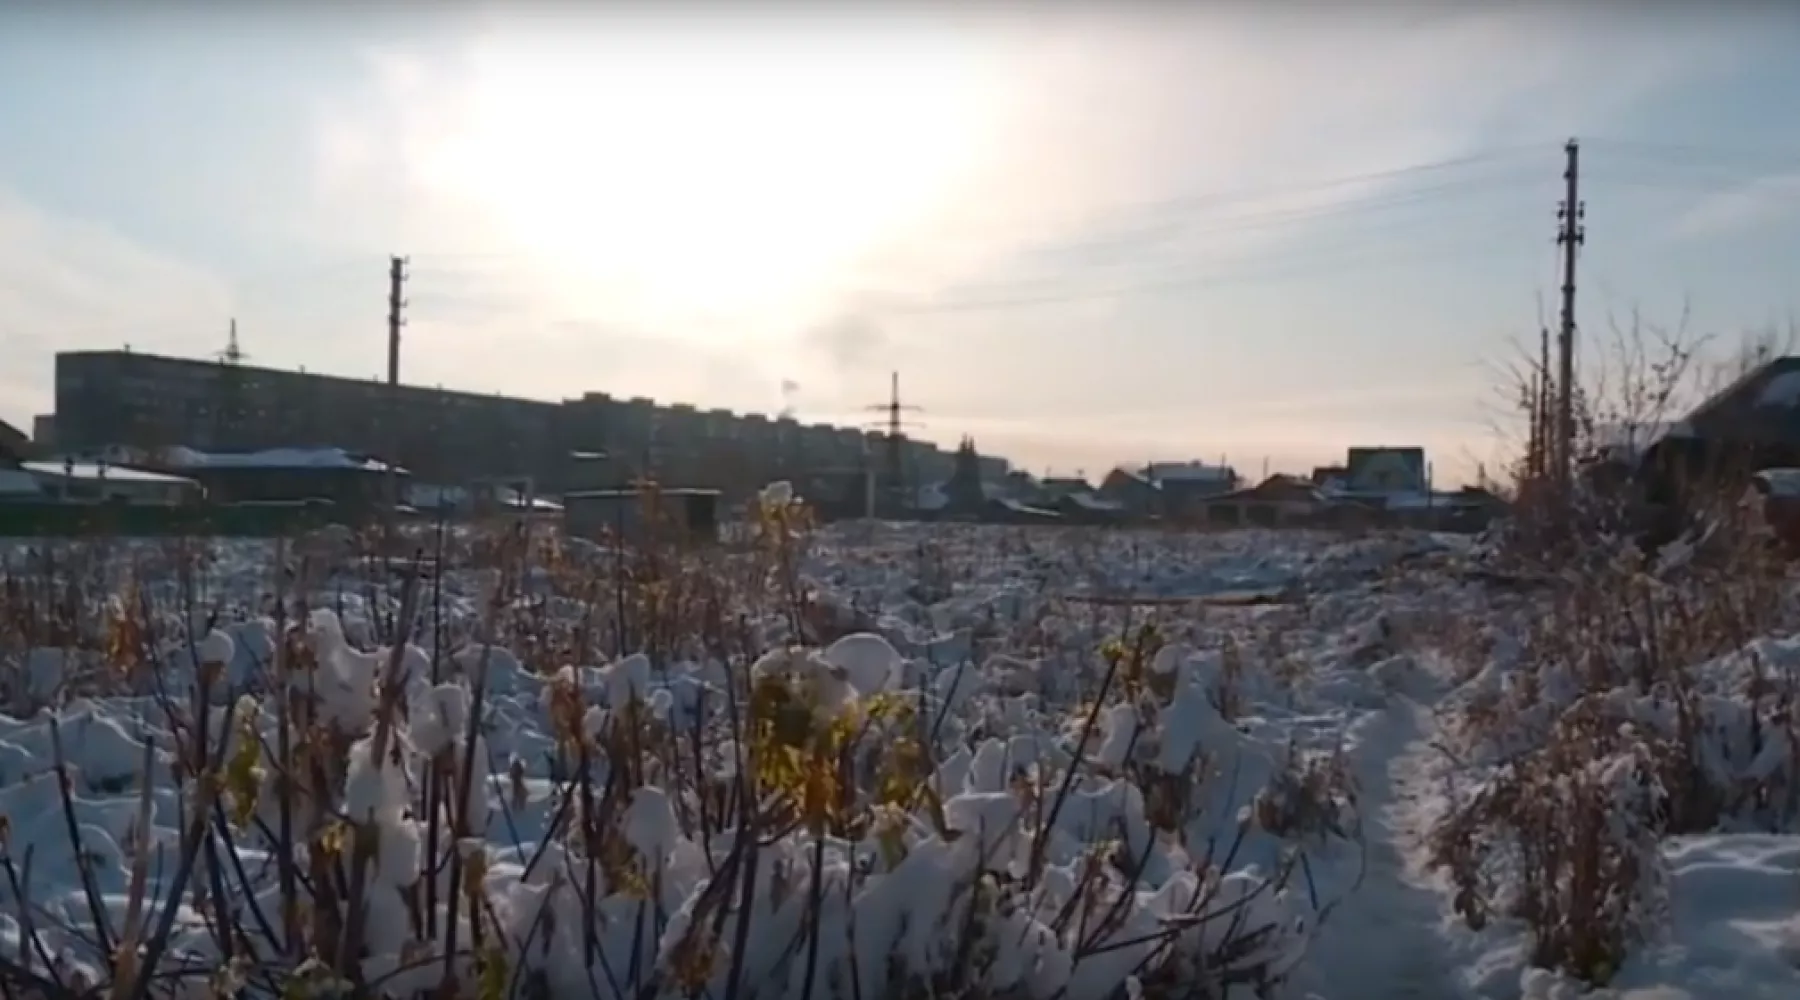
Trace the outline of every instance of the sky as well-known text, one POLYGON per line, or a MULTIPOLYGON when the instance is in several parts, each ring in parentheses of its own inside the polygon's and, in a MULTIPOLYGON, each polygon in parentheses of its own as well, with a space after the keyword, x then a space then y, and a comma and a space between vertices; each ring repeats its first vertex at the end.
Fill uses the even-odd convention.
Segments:
POLYGON ((198 357, 222 351, 233 319, 249 363, 367 377, 384 372, 388 255, 409 257, 403 380, 553 399, 597 391, 839 422, 870 420, 895 370, 921 436, 953 444, 962 434, 1036 472, 1100 474, 1118 462, 1224 458, 1243 471, 1304 471, 1356 445, 1424 445, 1441 481, 1467 479, 1517 441, 1509 372, 1555 313, 1564 140, 1579 137, 1586 226, 1576 307, 1585 364, 1595 365, 1609 329, 1632 320, 1724 339, 1788 325, 1800 278, 1800 11, 1781 5, 1430 4, 1252 5, 750 4, 533 4, 154 6, 8 4, 0 17, 0 416, 22 426, 51 407, 54 352, 111 347, 198 357))

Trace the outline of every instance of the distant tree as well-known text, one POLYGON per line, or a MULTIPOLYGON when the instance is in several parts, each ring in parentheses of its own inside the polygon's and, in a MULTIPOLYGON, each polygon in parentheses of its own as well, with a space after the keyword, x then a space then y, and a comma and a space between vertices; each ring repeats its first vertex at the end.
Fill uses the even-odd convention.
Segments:
POLYGON ((964 436, 954 455, 952 473, 946 487, 947 498, 954 509, 961 511, 972 511, 978 509, 986 498, 982 486, 979 454, 972 438, 964 436))

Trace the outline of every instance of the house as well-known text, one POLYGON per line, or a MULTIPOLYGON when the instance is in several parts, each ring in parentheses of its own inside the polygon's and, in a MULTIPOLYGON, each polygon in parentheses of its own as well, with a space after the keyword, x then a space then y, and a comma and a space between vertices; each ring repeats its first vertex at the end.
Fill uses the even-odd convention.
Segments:
POLYGON ((1053 525, 1061 523, 1061 517, 1056 511, 1030 505, 1011 498, 995 497, 987 499, 981 508, 978 518, 982 523, 1016 525, 1053 525))
POLYGON ((1266 527, 1288 526, 1312 522, 1332 503, 1319 488, 1307 479, 1276 473, 1255 486, 1207 498, 1203 503, 1206 522, 1213 525, 1226 526, 1252 525, 1266 527))
POLYGON ((1122 468, 1115 468, 1103 480, 1098 491, 1100 498, 1118 505, 1131 517, 1142 518, 1160 516, 1163 509, 1161 492, 1157 485, 1142 473, 1122 468))
POLYGON ((1123 503, 1103 498, 1092 490, 1067 493, 1056 500, 1051 507, 1066 523, 1093 526, 1117 525, 1129 519, 1129 512, 1123 503))
POLYGON ((1180 462, 1152 463, 1145 466, 1142 475, 1160 491, 1163 513, 1170 517, 1203 517, 1205 500, 1235 491, 1241 483, 1237 474, 1230 466, 1208 464, 1200 462, 1180 462))
POLYGON ((1423 494, 1429 487, 1424 449, 1416 447, 1353 447, 1348 450, 1343 479, 1344 492, 1372 495, 1423 494))
POLYGON ((1082 477, 1045 477, 1037 486, 1036 493, 1040 502, 1047 505, 1054 505, 1067 496, 1078 494, 1091 494, 1094 488, 1082 477))
POLYGON ((89 462, 65 459, 58 461, 22 462, 18 468, 36 482, 42 495, 72 501, 121 501, 134 504, 173 505, 196 502, 204 498, 205 492, 200 483, 192 478, 134 468, 110 465, 104 462, 89 462))
POLYGON ((1644 482, 1646 497, 1653 505, 1674 509, 1690 507, 1694 490, 1731 480, 1740 481, 1760 469, 1800 467, 1800 355, 1774 359, 1748 372, 1694 408, 1682 420, 1654 425, 1632 437, 1632 450, 1613 448, 1607 454, 1631 464, 1633 478, 1644 482))
POLYGON ((708 489, 661 488, 652 492, 636 489, 595 490, 566 493, 563 497, 564 529, 569 535, 599 541, 609 537, 617 537, 628 542, 639 542, 647 539, 696 542, 716 541, 719 536, 719 511, 721 491, 708 489))
POLYGON ((468 486, 444 486, 432 484, 411 483, 404 491, 404 503, 415 511, 435 517, 456 518, 484 515, 500 514, 554 517, 564 513, 561 505, 520 488, 516 484, 491 482, 475 482, 468 486))
POLYGON ((215 502, 228 503, 311 500, 325 500, 347 511, 361 512, 389 507, 390 491, 397 489, 404 498, 412 474, 373 457, 338 449, 271 449, 257 452, 207 453, 176 447, 161 456, 164 469, 196 480, 215 502))

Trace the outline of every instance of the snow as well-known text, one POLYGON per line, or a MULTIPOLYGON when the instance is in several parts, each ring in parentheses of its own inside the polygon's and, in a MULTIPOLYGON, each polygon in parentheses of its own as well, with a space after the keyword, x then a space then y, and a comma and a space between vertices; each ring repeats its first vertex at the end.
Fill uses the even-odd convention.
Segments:
POLYGON ((515 487, 499 484, 492 485, 480 493, 468 487, 413 482, 407 486, 405 493, 407 504, 417 509, 433 511, 462 509, 474 504, 478 495, 491 496, 499 505, 511 508, 522 508, 528 506, 534 511, 542 513, 560 512, 563 508, 555 502, 538 496, 527 497, 525 493, 515 487))
POLYGON ((118 482, 152 483, 174 485, 193 482, 183 477, 95 462, 67 462, 51 460, 26 462, 21 464, 21 468, 36 475, 83 480, 104 480, 118 482))
POLYGON ((1123 503, 1106 499, 1097 495, 1090 491, 1075 491, 1064 495, 1065 499, 1084 509, 1096 512, 1122 512, 1126 509, 1123 503))
POLYGON ((166 460, 172 467, 193 469, 208 468, 307 469, 349 469, 367 471, 388 471, 390 467, 386 463, 374 458, 352 454, 341 448, 302 449, 298 448, 280 448, 238 453, 207 453, 184 447, 174 447, 167 452, 166 460))
MULTIPOLYGON (((212 729, 238 726, 274 745, 279 697, 303 698, 339 754, 343 783, 327 808, 371 830, 361 975, 424 991, 437 985, 446 927, 469 942, 467 909, 438 914, 438 938, 416 938, 423 890, 456 866, 489 911, 488 940, 553 996, 585 995, 630 969, 689 969, 717 997, 735 967, 754 997, 886 997, 894 970, 966 984, 970 994, 1082 1000, 1169 995, 1168 983, 1234 986, 1219 995, 1246 1000, 1260 977, 1284 1000, 1463 1000, 1577 996, 1564 977, 1528 968, 1519 929, 1506 919, 1474 932, 1453 916, 1454 890, 1430 864, 1427 834, 1513 751, 1449 753, 1457 713, 1517 684, 1512 657, 1530 597, 1499 595, 1468 568, 1483 550, 1470 540, 1426 534, 1022 532, 989 526, 854 525, 819 530, 799 570, 819 609, 848 624, 817 646, 796 641, 786 614, 744 608, 746 633, 760 638, 746 670, 696 647, 558 662, 507 638, 487 611, 501 600, 490 568, 447 569, 437 612, 396 652, 376 640, 399 594, 331 579, 308 581, 299 639, 310 666, 277 673, 268 603, 275 558, 266 543, 219 543, 206 586, 226 613, 170 617, 153 679, 109 666, 96 651, 6 647, 15 670, 0 692, 0 808, 9 821, 5 852, 29 863, 35 923, 0 915, 0 955, 12 960, 29 934, 95 979, 111 960, 89 943, 83 869, 109 909, 122 913, 134 857, 163 851, 149 873, 154 924, 170 891, 188 811, 181 788, 201 672, 225 671, 210 699, 212 729), (718 724, 734 675, 762 691, 806 692, 805 717, 846 733, 845 776, 920 748, 929 801, 868 803, 866 829, 814 835, 805 824, 753 834, 768 845, 750 873, 739 872, 741 811, 730 799, 743 733, 703 750, 685 735, 718 724), (695 965, 696 938, 725 911, 747 920, 728 960, 695 965), (570 822, 615 830, 617 853, 591 868, 570 822), (454 827, 430 837, 425 785, 440 772, 467 781, 433 802, 454 827), (59 756, 71 766, 70 808, 85 860, 78 865, 52 771, 59 756), (572 773, 585 765, 618 794, 603 805, 570 794, 572 773), (673 747, 630 762, 611 751, 645 735, 673 747), (1249 592, 1268 601, 1238 606, 1157 603, 1249 592), (1486 637, 1477 647, 1444 638, 1454 626, 1486 637), (394 725, 381 722, 390 696, 402 707, 394 725)), ((1670 901, 1663 931, 1627 959, 1605 994, 1623 1000, 1800 996, 1800 834, 1726 829, 1657 843, 1670 901)), ((1695 666, 1705 724, 1719 732, 1704 767, 1723 784, 1759 788, 1800 766, 1780 721, 1743 697, 1759 670, 1800 673, 1800 639, 1772 636, 1695 666), (1754 719, 1768 735, 1759 743, 1741 737, 1754 719)), ((528 580, 517 604, 583 629, 593 610, 552 591, 548 572, 528 580)), ((1680 723, 1656 696, 1617 690, 1603 702, 1647 731, 1680 723)), ((170 948, 219 966, 213 932, 184 904, 170 948)), ((1602 758, 1585 773, 1622 796, 1641 789, 1625 758, 1602 758)), ((235 846, 249 869, 273 869, 270 841, 247 827, 235 846)), ((253 753, 255 785, 273 782, 268 747, 253 753)), ((0 879, 0 914, 23 912, 17 892, 0 879)), ((171 598, 180 584, 147 581, 146 599, 171 598)), ((266 793, 248 806, 271 823, 277 806, 266 793)), ((791 486, 773 484, 763 503, 791 503, 791 486)), ((466 984, 477 980, 473 959, 450 961, 466 984)), ((682 995, 668 980, 636 996, 682 995)), ((1522 712, 1512 733, 1550 722, 1522 712)))

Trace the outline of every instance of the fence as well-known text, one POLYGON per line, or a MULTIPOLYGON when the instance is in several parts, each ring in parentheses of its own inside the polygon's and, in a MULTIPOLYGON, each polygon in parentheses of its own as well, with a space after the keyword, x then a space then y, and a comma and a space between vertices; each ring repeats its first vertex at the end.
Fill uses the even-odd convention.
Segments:
POLYGON ((273 537, 302 533, 343 519, 333 505, 307 501, 219 505, 203 504, 169 506, 114 503, 78 504, 50 502, 0 502, 0 537, 24 538, 139 537, 273 537))

